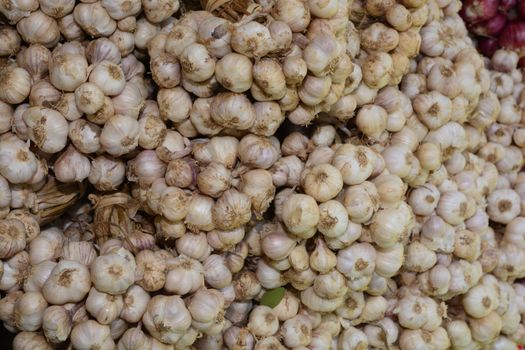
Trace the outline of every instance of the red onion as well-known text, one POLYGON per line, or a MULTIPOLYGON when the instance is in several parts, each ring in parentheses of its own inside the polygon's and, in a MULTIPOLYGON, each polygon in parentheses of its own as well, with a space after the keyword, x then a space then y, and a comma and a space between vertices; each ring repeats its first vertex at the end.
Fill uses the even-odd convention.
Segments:
POLYGON ((500 43, 502 47, 509 48, 519 49, 525 47, 525 22, 512 22, 507 24, 507 25, 501 33, 500 38, 500 43))
POLYGON ((469 28, 471 32, 481 36, 490 37, 495 37, 504 29, 507 22, 507 18, 502 12, 498 12, 495 16, 490 19, 486 21, 475 24, 469 28))
POLYGON ((502 11, 507 11, 515 7, 516 5, 516 0, 500 0, 499 5, 499 9, 502 11))
POLYGON ((516 3, 517 0, 500 0, 499 9, 503 11, 507 11, 515 7, 516 3))
POLYGON ((518 14, 520 19, 525 19, 525 0, 518 0, 517 2, 517 6, 518 14))
POLYGON ((525 68, 525 56, 524 56, 520 57, 520 58, 518 62, 518 67, 521 68, 525 68))
POLYGON ((463 2, 463 6, 460 12, 461 15, 466 22, 471 24, 487 20, 495 16, 497 12, 499 4, 499 0, 467 0, 463 2))
POLYGON ((498 39, 490 38, 481 38, 478 42, 478 47, 480 51, 484 56, 488 57, 492 57, 495 51, 496 51, 501 48, 498 39))

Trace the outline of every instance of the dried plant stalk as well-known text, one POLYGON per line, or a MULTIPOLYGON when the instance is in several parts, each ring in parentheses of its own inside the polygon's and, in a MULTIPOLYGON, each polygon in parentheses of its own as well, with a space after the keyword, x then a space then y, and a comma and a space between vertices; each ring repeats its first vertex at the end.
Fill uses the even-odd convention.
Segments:
POLYGON ((53 221, 62 215, 66 210, 77 202, 83 195, 85 191, 85 185, 82 183, 63 183, 59 182, 53 177, 49 176, 46 185, 36 193, 36 199, 34 204, 30 209, 33 213, 37 215, 41 226, 53 221))
POLYGON ((97 244, 102 244, 106 241, 113 238, 119 238, 125 240, 135 230, 135 226, 133 220, 139 208, 139 203, 126 193, 120 192, 107 195, 100 195, 91 194, 87 197, 92 202, 94 210, 94 218, 92 228, 97 244))
POLYGON ((201 4, 203 9, 213 13, 218 16, 224 18, 233 22, 238 22, 246 16, 254 14, 263 10, 263 7, 259 4, 252 0, 201 0, 201 4))

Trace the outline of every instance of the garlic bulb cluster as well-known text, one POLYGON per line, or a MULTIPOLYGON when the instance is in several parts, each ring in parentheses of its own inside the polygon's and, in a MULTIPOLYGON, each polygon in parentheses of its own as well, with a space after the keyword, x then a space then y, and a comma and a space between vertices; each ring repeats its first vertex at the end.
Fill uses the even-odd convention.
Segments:
POLYGON ((15 336, 12 349, 266 349, 324 350, 349 349, 514 349, 525 342, 525 174, 525 81, 516 53, 500 49, 490 61, 479 56, 459 14, 460 0, 296 0, 200 1, 179 0, 11 1, 0 4, 0 12, 7 23, 0 32, 0 323, 15 336))

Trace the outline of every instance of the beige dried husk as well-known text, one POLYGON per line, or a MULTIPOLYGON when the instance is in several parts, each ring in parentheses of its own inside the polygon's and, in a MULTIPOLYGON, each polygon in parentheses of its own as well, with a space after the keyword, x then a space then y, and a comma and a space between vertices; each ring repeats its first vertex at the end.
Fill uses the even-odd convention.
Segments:
POLYGON ((96 242, 100 245, 110 239, 118 238, 124 241, 135 231, 136 227, 135 223, 132 219, 136 216, 139 209, 139 203, 128 194, 123 192, 112 193, 114 194, 103 195, 89 194, 88 199, 93 203, 94 213, 93 222, 91 226, 96 242))
POLYGON ((78 201, 83 195, 85 191, 85 185, 79 182, 73 183, 63 183, 59 182, 53 177, 49 175, 47 183, 37 192, 35 198, 33 205, 29 208, 31 212, 37 215, 40 225, 44 225, 49 223, 61 216, 64 212, 78 201))
POLYGON ((252 15, 265 10, 261 5, 252 0, 200 0, 203 9, 212 13, 217 16, 224 18, 233 22, 238 22, 246 16, 252 15))

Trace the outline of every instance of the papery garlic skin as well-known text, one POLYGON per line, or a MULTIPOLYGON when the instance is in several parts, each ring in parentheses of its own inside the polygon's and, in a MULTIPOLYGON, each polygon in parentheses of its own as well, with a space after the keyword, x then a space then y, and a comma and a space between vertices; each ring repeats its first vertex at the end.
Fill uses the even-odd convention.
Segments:
POLYGON ((68 124, 65 118, 58 112, 54 110, 42 107, 30 107, 24 112, 23 117, 24 121, 28 127, 30 139, 43 151, 49 153, 56 153, 63 149, 67 142, 68 128, 68 124))
POLYGON ((44 334, 49 341, 53 343, 59 343, 64 341, 68 338, 72 328, 72 321, 68 312, 63 306, 52 305, 47 308, 44 312, 43 316, 42 327, 44 334))
POLYGON ((136 266, 134 257, 130 252, 123 248, 120 248, 115 252, 97 257, 90 267, 91 275, 91 279, 97 290, 110 294, 115 295, 123 294, 133 283, 135 278, 135 270, 136 266))
POLYGON ((0 256, 3 258, 9 258, 16 254, 24 249, 26 245, 25 234, 25 228, 23 224, 20 220, 14 219, 8 219, 0 221, 0 235, 1 239, 0 252, 0 256))
POLYGON ((78 302, 84 299, 89 291, 91 283, 88 268, 84 265, 75 261, 61 260, 52 271, 50 276, 43 286, 42 292, 46 300, 51 303, 60 305, 72 302, 78 302))
POLYGON ((159 295, 152 298, 142 319, 145 327, 154 337, 168 344, 175 344, 184 334, 191 325, 191 314, 185 306, 183 300, 178 296, 161 296, 159 295), (161 323, 163 326, 159 327, 161 323))
POLYGON ((69 146, 66 150, 56 161, 54 165, 54 172, 57 179, 58 180, 65 183, 74 182, 80 182, 88 177, 90 173, 91 167, 89 159, 76 150, 73 146, 69 146))
POLYGON ((248 323, 248 327, 255 335, 262 336, 269 336, 275 334, 277 331, 279 326, 279 322, 277 318, 274 314, 271 308, 261 305, 254 308, 250 314, 249 322, 248 323))
POLYGON ((109 15, 100 2, 89 3, 89 4, 84 3, 76 6, 73 13, 75 21, 85 32, 94 37, 105 37, 110 35, 116 30, 116 23, 109 15))
POLYGON ((14 308, 14 322, 18 329, 25 331, 36 331, 41 327, 42 323, 43 313, 47 306, 47 303, 41 293, 37 292, 27 292, 20 297, 17 301, 14 308))
POLYGON ((103 149, 113 156, 120 156, 134 149, 138 144, 138 139, 140 130, 138 122, 133 118, 120 115, 115 115, 106 122, 100 136, 100 142, 103 149))
POLYGON ((319 202, 325 202, 335 197, 343 188, 343 178, 338 169, 331 165, 327 164, 319 164, 307 170, 303 173, 303 186, 306 194, 310 195, 319 202))
POLYGON ((109 350, 115 348, 115 344, 110 335, 110 330, 109 326, 101 325, 93 320, 88 320, 76 325, 71 332, 71 342, 76 349, 85 349, 96 348, 109 350))
POLYGON ((292 194, 285 203, 283 209, 283 220, 288 230, 292 233, 304 238, 310 238, 315 232, 314 228, 316 227, 319 221, 319 208, 313 198, 309 196, 301 194, 292 194))
POLYGON ((204 285, 204 273, 202 264, 198 261, 184 256, 180 256, 168 261, 168 270, 166 276, 166 283, 164 288, 168 291, 180 295, 184 295, 195 291, 204 285))
POLYGON ((44 350, 51 350, 53 349, 52 345, 48 343, 45 337, 39 333, 35 332, 25 332, 25 331, 17 334, 13 340, 13 349, 18 350, 37 348, 44 350))
POLYGON ((86 300, 86 309, 99 323, 104 324, 108 324, 115 320, 121 312, 123 308, 123 301, 121 296, 115 296, 104 293, 98 292, 95 288, 91 288, 86 300))
POLYGON ((138 285, 134 285, 129 288, 126 293, 123 297, 123 307, 120 314, 120 318, 121 318, 128 322, 133 323, 138 322, 141 318, 145 311, 148 303, 151 298, 149 294, 140 287, 138 285))
POLYGON ((29 146, 14 135, 15 134, 5 133, 0 139, 3 142, 0 142, 0 172, 6 179, 12 183, 29 183, 37 170, 37 161, 35 155, 29 150, 29 146))
POLYGON ((40 11, 34 11, 26 17, 20 20, 17 24, 17 29, 24 40, 29 43, 39 43, 49 48, 55 46, 60 38, 60 32, 56 21, 51 17, 40 11))
POLYGON ((109 190, 114 190, 124 181, 125 175, 125 164, 120 160, 104 156, 100 156, 92 160, 90 172, 88 176, 89 182, 95 186, 98 190, 108 191, 109 190))

